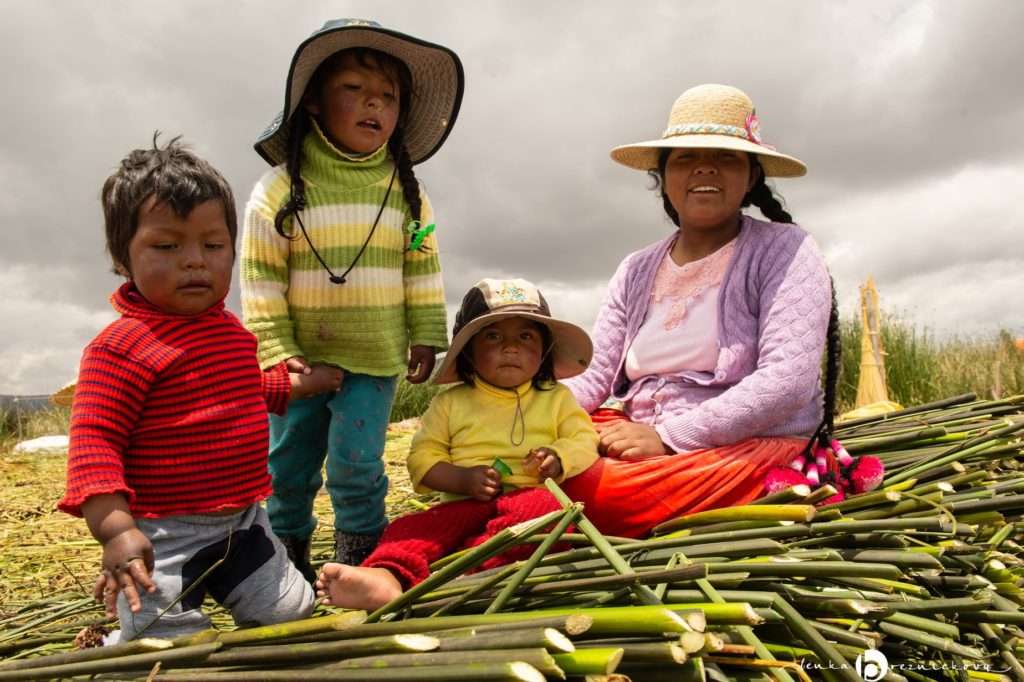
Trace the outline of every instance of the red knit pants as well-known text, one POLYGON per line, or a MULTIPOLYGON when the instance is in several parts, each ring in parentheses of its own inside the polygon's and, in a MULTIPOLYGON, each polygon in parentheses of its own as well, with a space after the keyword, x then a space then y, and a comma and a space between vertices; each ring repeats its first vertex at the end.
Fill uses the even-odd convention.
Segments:
MULTIPOLYGON (((500 495, 495 499, 487 502, 470 499, 447 502, 423 511, 401 516, 388 526, 374 552, 363 562, 363 566, 389 569, 399 580, 406 589, 428 577, 430 563, 459 549, 478 545, 504 529, 521 522, 536 518, 562 507, 546 488, 524 488, 500 495)), ((519 545, 486 561, 479 568, 483 569, 505 564, 528 557, 534 549, 528 545, 519 545)))

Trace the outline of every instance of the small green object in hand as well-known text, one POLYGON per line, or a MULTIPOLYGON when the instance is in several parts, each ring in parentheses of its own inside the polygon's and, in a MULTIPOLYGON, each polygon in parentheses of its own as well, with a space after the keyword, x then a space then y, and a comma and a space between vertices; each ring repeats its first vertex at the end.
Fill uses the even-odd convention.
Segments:
POLYGON ((491 467, 500 473, 502 477, 511 476, 513 473, 512 469, 501 459, 497 457, 492 464, 491 467))
POLYGON ((433 223, 422 227, 419 221, 411 221, 408 227, 408 230, 411 236, 409 250, 412 251, 420 250, 426 237, 435 230, 435 224, 433 223))

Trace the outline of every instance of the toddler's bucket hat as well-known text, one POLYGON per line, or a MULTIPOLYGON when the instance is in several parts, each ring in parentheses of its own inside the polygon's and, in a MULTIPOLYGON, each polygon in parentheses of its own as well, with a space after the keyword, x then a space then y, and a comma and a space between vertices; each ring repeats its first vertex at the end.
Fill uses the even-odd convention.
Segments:
POLYGON ((734 87, 716 84, 703 84, 682 92, 672 107, 667 126, 660 139, 616 147, 611 152, 612 159, 624 165, 641 170, 657 169, 659 150, 677 148, 705 148, 737 150, 756 154, 766 176, 781 177, 799 177, 806 173, 806 165, 798 159, 781 153, 761 140, 758 120, 751 100, 745 93, 734 87))
POLYGON ((553 318, 547 303, 535 285, 523 279, 483 279, 467 292, 455 320, 452 343, 434 380, 437 385, 460 381, 456 371, 456 358, 474 335, 487 326, 503 319, 514 317, 523 317, 545 325, 551 332, 553 345, 551 352, 556 380, 581 374, 590 363, 593 350, 589 335, 581 328, 571 323, 553 318))
POLYGON ((414 164, 424 161, 436 152, 448 135, 458 115, 464 88, 464 71, 460 60, 453 50, 381 26, 377 22, 358 19, 337 19, 329 21, 297 47, 289 69, 283 109, 258 138, 254 146, 259 155, 272 165, 284 163, 287 155, 288 122, 298 106, 313 74, 322 62, 340 50, 359 47, 371 48, 388 54, 404 62, 410 70, 413 86, 405 129, 404 143, 414 164))

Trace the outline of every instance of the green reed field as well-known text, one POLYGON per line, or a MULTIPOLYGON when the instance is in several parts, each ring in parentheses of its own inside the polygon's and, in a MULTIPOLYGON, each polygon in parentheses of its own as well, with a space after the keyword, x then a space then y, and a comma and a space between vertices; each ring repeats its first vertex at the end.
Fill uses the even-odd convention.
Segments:
MULTIPOLYGON (((882 338, 890 400, 909 406, 971 392, 984 399, 1014 395, 1024 393, 1024 353, 1015 348, 1013 336, 1005 330, 989 336, 939 338, 927 329, 890 315, 883 315, 882 338)), ((839 397, 839 413, 852 409, 855 402, 861 356, 861 325, 859 319, 841 321, 842 355, 839 397)))
MULTIPOLYGON (((893 316, 885 316, 882 334, 890 399, 907 406, 928 402, 972 391, 983 399, 1024 393, 1024 353, 1015 348, 1011 334, 1005 331, 987 336, 939 338, 926 328, 893 316)), ((55 408, 20 418, 12 413, 0 413, 0 455, 20 440, 46 434, 66 433, 68 410, 55 408)), ((846 319, 841 322, 842 354, 839 399, 839 413, 851 409, 855 401, 861 350, 861 326, 859 320, 846 319)), ((397 422, 421 415, 440 388, 432 385, 413 385, 401 381, 390 420, 397 422)))

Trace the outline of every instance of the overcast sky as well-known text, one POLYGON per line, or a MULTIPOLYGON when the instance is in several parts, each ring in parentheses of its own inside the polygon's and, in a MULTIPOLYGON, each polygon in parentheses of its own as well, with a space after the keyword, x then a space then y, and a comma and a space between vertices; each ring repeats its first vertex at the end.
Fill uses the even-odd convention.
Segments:
MULTIPOLYGON (((106 298, 118 284, 104 252, 98 189, 126 151, 149 144, 154 129, 180 135, 229 177, 242 208, 265 163, 252 151, 252 141, 283 103, 284 78, 295 46, 329 17, 361 17, 451 47, 462 57, 467 81, 463 106, 453 132, 440 152, 416 170, 435 205, 449 305, 482 276, 523 276, 540 284, 555 313, 590 328, 608 279, 623 256, 672 230, 645 175, 611 162, 610 147, 660 136, 673 100, 685 89, 703 82, 727 83, 747 91, 757 107, 764 140, 808 163, 808 176, 775 183, 796 221, 815 236, 834 273, 844 313, 853 312, 860 281, 874 274, 884 306, 940 334, 990 335, 1001 327, 1024 335, 1024 233, 1020 198, 1024 183, 1023 3, 1016 0, 907 2, 690 2, 481 2, 273 2, 0 0, 0 91, 6 96, 0 115, 0 393, 47 393, 74 378, 81 349, 114 315, 106 298)), ((228 305, 239 310, 236 281, 228 305)))

